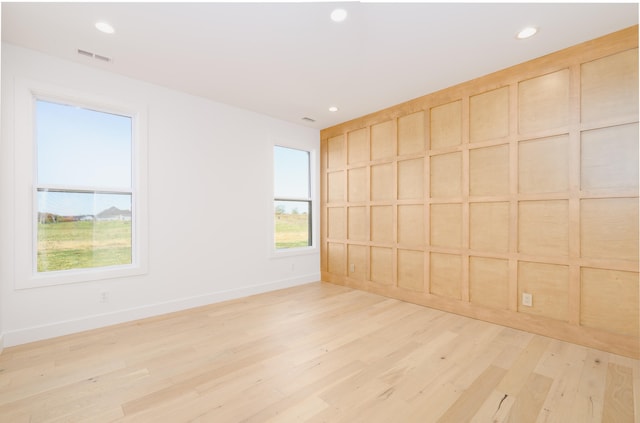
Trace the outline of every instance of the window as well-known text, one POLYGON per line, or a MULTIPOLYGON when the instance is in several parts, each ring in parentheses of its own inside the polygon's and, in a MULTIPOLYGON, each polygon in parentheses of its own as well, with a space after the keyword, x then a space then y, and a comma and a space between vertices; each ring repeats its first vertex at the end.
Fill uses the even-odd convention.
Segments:
POLYGON ((310 159, 310 152, 286 147, 274 146, 274 239, 276 250, 285 250, 312 246, 312 213, 310 159))
POLYGON ((147 121, 146 104, 128 101, 124 102, 109 95, 91 93, 17 77, 14 82, 14 107, 13 127, 9 134, 14 146, 14 201, 13 205, 15 288, 22 289, 142 275, 148 270, 147 170, 147 121))
POLYGON ((135 223, 134 194, 132 179, 132 117, 48 100, 35 99, 35 167, 34 202, 36 209, 34 260, 36 273, 130 265, 134 262, 132 245, 134 241, 132 227, 135 223))

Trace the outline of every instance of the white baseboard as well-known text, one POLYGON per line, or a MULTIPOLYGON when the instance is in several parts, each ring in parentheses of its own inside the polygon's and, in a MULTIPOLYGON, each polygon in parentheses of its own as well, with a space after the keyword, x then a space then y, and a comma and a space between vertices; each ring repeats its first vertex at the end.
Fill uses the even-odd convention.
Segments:
POLYGON ((89 316, 78 319, 63 321, 6 332, 0 337, 0 352, 3 346, 9 347, 84 331, 155 316, 248 296, 291 287, 319 281, 321 277, 319 273, 279 281, 253 285, 236 289, 228 290, 161 303, 154 304, 103 314, 89 316))

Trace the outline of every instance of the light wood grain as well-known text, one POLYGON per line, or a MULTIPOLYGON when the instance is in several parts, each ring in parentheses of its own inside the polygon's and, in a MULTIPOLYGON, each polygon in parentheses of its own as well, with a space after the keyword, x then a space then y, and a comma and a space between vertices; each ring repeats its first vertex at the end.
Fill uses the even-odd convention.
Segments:
POLYGON ((477 142, 505 137, 509 135, 509 86, 500 88, 476 95, 470 97, 470 135, 469 137, 471 142, 477 142))
POLYGON ((601 120, 626 114, 638 115, 638 49, 635 48, 582 64, 582 90, 581 94, 582 104, 582 117, 583 121, 601 120))
POLYGON ((640 281, 636 272, 625 272, 603 269, 597 269, 583 268, 582 276, 581 324, 592 327, 601 328, 611 331, 625 334, 631 336, 638 336, 640 329, 640 310, 634 306, 640 299, 640 281))
POLYGON ((340 202, 345 202, 345 194, 344 173, 346 172, 340 171, 336 171, 327 174, 327 200, 329 203, 340 202))
POLYGON ((369 149, 368 128, 363 128, 347 133, 347 153, 348 163, 351 164, 369 161, 369 149))
POLYGON ((7 349, 0 356, 0 420, 4 422, 157 422, 161 423, 214 422, 438 422, 637 422, 635 384, 640 377, 639 361, 332 284, 314 283, 7 349))
POLYGON ((507 144, 497 146, 473 149, 469 151, 469 193, 473 196, 504 196, 509 194, 509 148, 507 144))
POLYGON ((569 69, 564 69, 559 71, 520 82, 519 87, 519 128, 521 134, 525 134, 565 126, 569 121, 569 69))
POLYGON ((424 152, 425 148, 424 125, 424 112, 420 111, 398 118, 398 155, 403 155, 424 152))
MULTIPOLYGON (((638 26, 633 27, 322 130, 321 133, 321 272, 323 280, 591 346, 640 358, 640 334, 636 310, 640 310, 637 282, 640 266, 638 192, 638 26), (346 271, 332 258, 340 273, 328 272, 328 242, 349 245, 365 246, 367 254, 362 273, 346 271), (366 224, 353 239, 348 232, 340 240, 338 207, 364 207, 360 220, 366 224), (404 251, 423 252, 422 289, 416 289, 406 278, 418 270, 419 260, 408 266, 404 251), (520 304, 523 288, 534 293, 534 307, 528 308, 520 304), (348 147, 353 161, 345 159, 348 147)), ((502 422, 515 402, 508 397, 496 418, 502 422)), ((531 378, 532 392, 542 389, 541 379, 531 378)), ((450 399, 444 390, 440 408, 450 399)), ((492 401, 499 392, 495 390, 486 401, 492 401)))
POLYGON ((371 167, 371 195, 370 197, 372 201, 380 201, 391 200, 395 198, 395 181, 394 168, 392 164, 388 163, 377 165, 371 167))
POLYGON ((394 284, 393 271, 393 251, 391 248, 377 247, 371 247, 370 253, 371 255, 371 270, 370 268, 371 276, 371 280, 375 282, 387 285, 394 284))
POLYGON ((519 142, 519 159, 518 163, 519 175, 519 193, 543 193, 566 192, 569 188, 569 137, 565 135, 555 137, 519 142))
POLYGON ((340 135, 335 137, 330 138, 327 142, 327 166, 329 169, 334 168, 340 168, 345 165, 344 142, 344 136, 340 135))
POLYGON ((491 308, 508 309, 508 291, 509 273, 507 260, 482 257, 470 257, 470 302, 491 308))
POLYGON ((424 208, 422 204, 416 205, 397 205, 398 244, 406 246, 410 246, 423 248, 425 244, 424 233, 424 208))
POLYGON ((364 206, 356 206, 352 207, 348 207, 348 239, 351 241, 363 241, 368 240, 369 236, 368 227, 367 208, 364 206))
POLYGON ((372 241, 377 243, 396 244, 393 221, 394 223, 393 206, 371 206, 371 227, 370 232, 372 241))
POLYGON ((348 169, 348 201, 352 203, 364 202, 368 200, 369 196, 367 191, 368 183, 367 185, 368 177, 368 168, 364 167, 348 169))
POLYGON ((431 253, 430 262, 430 271, 431 293, 439 296, 459 299, 461 296, 461 281, 462 265, 461 256, 452 254, 431 253))
POLYGON ((430 139, 430 149, 436 150, 449 147, 455 146, 460 144, 462 140, 462 101, 456 101, 451 103, 431 108, 430 114, 430 126, 431 130, 430 139))
POLYGON ((431 172, 430 176, 431 184, 430 190, 432 197, 445 197, 443 198, 460 197, 462 194, 462 154, 458 152, 431 156, 431 172))
POLYGON ((639 152, 638 131, 638 124, 630 124, 590 130, 582 133, 581 142, 581 181, 583 190, 625 188, 638 189, 639 180, 638 169, 639 152))
POLYGON ((424 253, 421 251, 408 250, 398 249, 398 286, 402 288, 414 291, 423 291, 424 283, 424 253))
POLYGON ((371 126, 371 160, 383 159, 392 157, 396 155, 396 150, 394 140, 394 121, 388 121, 371 126))
POLYGON ((398 199, 403 200, 409 200, 413 199, 422 200, 424 197, 424 159, 420 158, 416 159, 398 161, 398 180, 397 178, 398 199))

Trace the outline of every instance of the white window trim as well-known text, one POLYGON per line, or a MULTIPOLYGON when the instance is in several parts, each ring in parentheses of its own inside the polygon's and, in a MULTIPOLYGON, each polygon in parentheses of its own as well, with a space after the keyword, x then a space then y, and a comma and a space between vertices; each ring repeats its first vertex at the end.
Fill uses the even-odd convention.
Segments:
POLYGON ((319 177, 319 155, 317 149, 291 142, 284 141, 280 139, 269 142, 270 152, 271 188, 270 192, 268 213, 269 217, 269 254, 271 258, 284 258, 293 256, 317 254, 319 250, 319 221, 319 187, 318 183, 319 177), (275 191, 274 178, 275 172, 274 147, 277 146, 304 151, 309 153, 311 208, 312 242, 311 246, 282 249, 276 249, 275 242, 274 195, 275 191))
POLYGON ((140 275, 148 272, 147 155, 147 118, 146 105, 127 103, 106 96, 79 92, 49 84, 25 79, 17 78, 14 85, 14 172, 14 217, 15 289, 22 289, 140 275), (95 110, 115 113, 132 117, 132 209, 135 221, 132 225, 132 264, 106 267, 45 272, 37 272, 36 259, 37 230, 36 189, 36 149, 34 133, 36 99, 73 104, 95 110))

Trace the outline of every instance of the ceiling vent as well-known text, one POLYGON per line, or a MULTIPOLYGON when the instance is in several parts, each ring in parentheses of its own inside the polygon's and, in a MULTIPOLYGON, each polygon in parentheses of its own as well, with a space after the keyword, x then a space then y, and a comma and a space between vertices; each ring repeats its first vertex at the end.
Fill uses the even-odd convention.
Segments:
POLYGON ((302 120, 309 122, 315 122, 315 119, 313 119, 309 117, 303 117, 302 120))
POLYGON ((112 62, 113 59, 109 57, 91 52, 86 50, 81 49, 77 49, 77 52, 79 55, 95 59, 99 61, 100 61, 108 63, 112 62))

